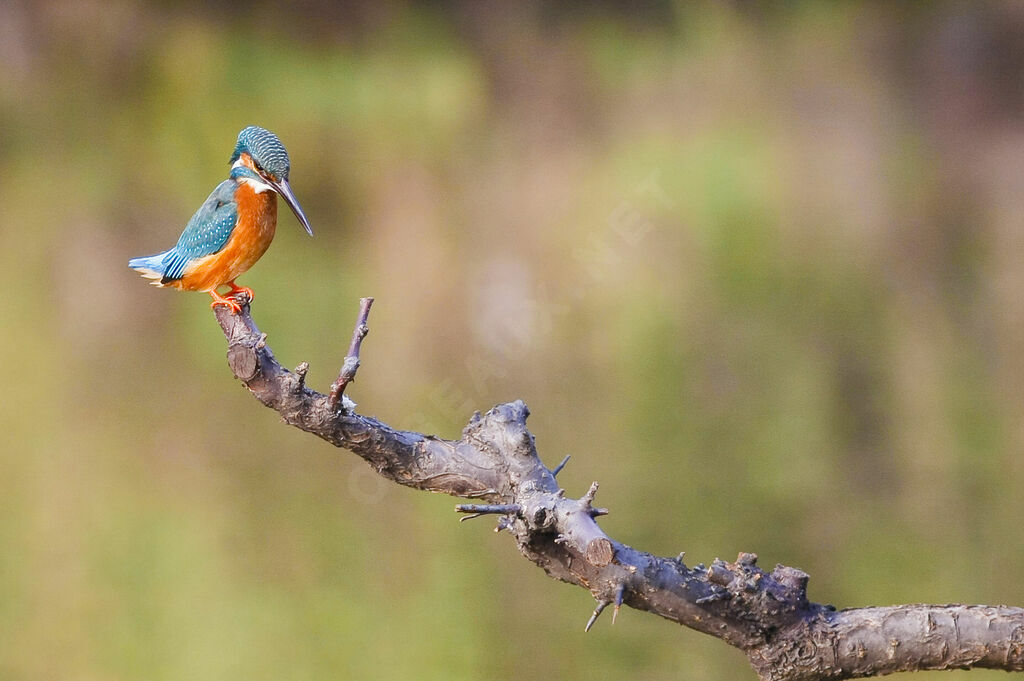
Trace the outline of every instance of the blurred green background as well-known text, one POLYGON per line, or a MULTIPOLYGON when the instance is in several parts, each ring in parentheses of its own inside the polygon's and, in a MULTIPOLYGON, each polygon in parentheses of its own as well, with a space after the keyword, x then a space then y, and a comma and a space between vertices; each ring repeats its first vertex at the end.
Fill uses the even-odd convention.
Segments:
MULTIPOLYGON (((284 365, 310 361, 309 384, 324 391, 340 367, 361 295, 377 297, 358 381, 350 391, 361 410, 397 426, 456 438, 473 410, 521 397, 546 462, 575 457, 559 479, 576 495, 597 479, 609 533, 642 549, 704 562, 746 551, 809 571, 811 598, 843 607, 923 601, 1024 604, 1024 410, 1024 14, 1019 3, 477 2, 186 2, 0 2, 0 430, 0 679, 77 681, 232 679, 753 679, 741 653, 711 639, 635 610, 581 633, 593 603, 586 591, 551 581, 483 520, 459 525, 450 500, 380 482, 358 458, 280 423, 230 376, 222 336, 203 296, 152 288, 125 266, 128 258, 170 248, 189 216, 222 178, 239 129, 257 123, 279 133, 293 157, 292 183, 317 233, 310 241, 285 210, 273 248, 241 282, 257 290, 253 315, 284 365)), ((964 679, 960 671, 917 678, 964 679)))

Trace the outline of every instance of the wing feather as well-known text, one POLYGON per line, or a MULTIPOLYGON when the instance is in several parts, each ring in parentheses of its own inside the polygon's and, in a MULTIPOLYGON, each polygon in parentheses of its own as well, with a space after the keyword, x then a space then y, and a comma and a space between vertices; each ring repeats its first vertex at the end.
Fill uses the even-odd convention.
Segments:
POLYGON ((188 222, 175 247, 167 252, 163 262, 164 268, 163 283, 181 278, 188 265, 192 260, 216 253, 222 249, 228 241, 238 220, 237 206, 234 200, 234 195, 237 184, 231 180, 225 180, 210 195, 188 222))

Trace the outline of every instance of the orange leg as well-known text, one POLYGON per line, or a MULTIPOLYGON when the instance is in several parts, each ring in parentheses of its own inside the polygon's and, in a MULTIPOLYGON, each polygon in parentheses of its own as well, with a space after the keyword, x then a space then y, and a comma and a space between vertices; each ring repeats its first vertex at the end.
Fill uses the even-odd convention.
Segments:
POLYGON ((230 295, 234 295, 240 292, 245 294, 248 298, 250 302, 254 300, 254 293, 251 288, 237 286, 233 280, 225 283, 231 288, 230 295))
POLYGON ((225 305, 232 309, 235 314, 239 314, 241 311, 241 305, 233 299, 222 296, 214 289, 207 291, 213 299, 211 306, 211 309, 218 305, 225 305))

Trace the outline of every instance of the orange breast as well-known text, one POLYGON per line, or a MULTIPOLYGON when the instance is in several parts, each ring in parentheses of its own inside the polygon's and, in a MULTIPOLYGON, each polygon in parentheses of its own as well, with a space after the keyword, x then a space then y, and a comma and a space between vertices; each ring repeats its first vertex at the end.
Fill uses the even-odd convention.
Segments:
POLYGON ((274 191, 266 191, 258 194, 246 183, 242 183, 235 196, 238 207, 238 221, 228 241, 222 249, 214 254, 197 259, 188 266, 182 278, 169 284, 181 290, 209 291, 234 280, 252 266, 267 250, 275 234, 277 217, 277 199, 274 191))

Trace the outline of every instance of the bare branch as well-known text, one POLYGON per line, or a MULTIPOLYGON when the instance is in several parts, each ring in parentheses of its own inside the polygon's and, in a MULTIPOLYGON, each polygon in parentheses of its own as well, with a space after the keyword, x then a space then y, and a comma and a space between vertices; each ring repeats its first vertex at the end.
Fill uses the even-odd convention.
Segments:
POLYGON ((370 297, 360 298, 360 310, 349 347, 348 353, 345 358, 337 380, 331 386, 329 403, 331 407, 337 409, 345 389, 350 382, 354 380, 360 364, 360 351, 362 342, 369 331, 367 324, 368 315, 374 299, 370 297))
MULTIPOLYGON (((457 441, 395 429, 373 418, 335 409, 336 401, 305 386, 305 363, 293 373, 280 366, 244 305, 239 315, 220 305, 214 311, 227 339, 229 366, 260 402, 279 412, 286 422, 357 454, 384 477, 406 486, 486 502, 459 506, 460 512, 499 515, 497 530, 509 530, 522 554, 554 578, 588 589, 598 603, 586 629, 609 604, 647 611, 722 640, 743 650, 761 679, 779 681, 865 677, 900 671, 981 667, 1024 671, 1024 609, 1004 606, 913 605, 839 610, 807 600, 807 574, 793 567, 777 566, 769 573, 759 567, 754 553, 741 553, 733 563, 715 559, 711 566, 686 567, 681 553, 673 559, 654 556, 610 539, 594 519, 607 511, 591 506, 598 486, 595 482, 581 499, 569 498, 554 479, 564 462, 551 471, 541 461, 525 421, 530 412, 521 400, 496 406, 483 415, 475 414, 457 441)), ((349 355, 357 359, 370 303, 364 299, 349 355)))

